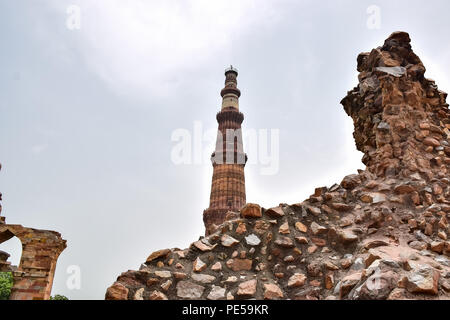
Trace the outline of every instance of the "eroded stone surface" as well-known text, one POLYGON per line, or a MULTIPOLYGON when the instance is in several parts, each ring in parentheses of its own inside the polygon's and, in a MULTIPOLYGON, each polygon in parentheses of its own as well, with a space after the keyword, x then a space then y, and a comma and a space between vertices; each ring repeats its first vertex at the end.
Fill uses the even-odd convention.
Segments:
POLYGON ((194 283, 189 281, 179 281, 177 285, 177 293, 176 293, 179 298, 190 299, 200 299, 205 289, 205 287, 194 283))
POLYGON ((264 284, 264 299, 273 300, 275 300, 283 298, 284 296, 281 290, 278 285, 271 283, 267 283, 269 284, 264 284))
POLYGON ((240 285, 239 283, 237 294, 239 296, 249 297, 253 297, 255 295, 257 287, 257 280, 255 279, 253 280, 251 280, 243 282, 240 285))

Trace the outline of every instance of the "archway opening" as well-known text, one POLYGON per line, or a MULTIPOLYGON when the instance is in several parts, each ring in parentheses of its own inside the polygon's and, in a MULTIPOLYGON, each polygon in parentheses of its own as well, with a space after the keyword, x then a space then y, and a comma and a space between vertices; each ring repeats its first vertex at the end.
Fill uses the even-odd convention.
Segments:
POLYGON ((16 270, 20 264, 22 253, 22 244, 20 240, 12 234, 9 230, 4 230, 6 231, 0 232, 0 300, 7 300, 10 298, 11 290, 13 286, 13 277, 12 272, 16 270))
POLYGON ((7 260, 11 265, 12 266, 18 267, 20 263, 22 254, 22 244, 20 240, 11 233, 7 231, 11 235, 0 235, 0 251, 7 253, 9 256, 7 260), (3 239, 8 238, 10 239, 5 240, 3 239), (1 241, 4 240, 3 242, 1 241))

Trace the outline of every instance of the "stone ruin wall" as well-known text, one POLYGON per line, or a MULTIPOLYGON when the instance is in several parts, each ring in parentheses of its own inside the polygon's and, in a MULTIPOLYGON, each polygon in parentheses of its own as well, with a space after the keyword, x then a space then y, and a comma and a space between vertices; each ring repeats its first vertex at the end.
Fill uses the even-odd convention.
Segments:
MULTIPOLYGON (((0 244, 9 240, 16 236, 22 243, 22 254, 19 266, 12 266, 8 259, 10 255, 4 251, 0 251, 0 272, 12 272, 13 278, 13 286, 11 290, 10 300, 46 300, 50 298, 56 266, 57 260, 60 254, 66 247, 66 240, 62 239, 60 233, 52 231, 40 230, 24 227, 20 225, 14 225, 6 224, 5 217, 0 217, 0 244)), ((0 215, 1 213, 1 204, 0 206, 0 215)))
POLYGON ((425 67, 411 48, 409 34, 397 31, 391 35, 382 46, 358 56, 359 84, 341 101, 345 111, 354 121, 356 147, 364 153, 363 161, 368 167, 344 178, 340 184, 317 188, 311 196, 303 202, 266 209, 254 204, 247 204, 238 212, 228 214, 228 219, 208 236, 194 242, 186 249, 164 249, 152 253, 138 270, 123 272, 106 292, 106 299, 154 300, 177 299, 309 299, 347 300, 368 299, 450 299, 450 243, 448 239, 450 211, 450 119, 446 93, 439 91, 434 81, 424 77, 425 67))

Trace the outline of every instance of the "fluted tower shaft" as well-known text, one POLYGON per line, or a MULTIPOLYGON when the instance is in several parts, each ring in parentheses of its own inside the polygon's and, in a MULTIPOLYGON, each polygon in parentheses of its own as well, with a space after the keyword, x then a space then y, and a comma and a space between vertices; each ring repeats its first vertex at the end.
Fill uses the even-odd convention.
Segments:
POLYGON ((222 102, 222 107, 220 112, 216 116, 218 123, 218 132, 215 151, 211 157, 213 168, 213 174, 209 208, 204 211, 203 218, 207 235, 213 230, 215 225, 218 225, 225 221, 226 214, 230 211, 238 211, 246 202, 245 183, 244 168, 247 160, 247 156, 243 151, 243 147, 241 125, 244 119, 243 114, 239 112, 239 98, 241 94, 237 86, 237 77, 238 73, 235 68, 231 67, 225 71, 225 87, 221 90, 222 102))

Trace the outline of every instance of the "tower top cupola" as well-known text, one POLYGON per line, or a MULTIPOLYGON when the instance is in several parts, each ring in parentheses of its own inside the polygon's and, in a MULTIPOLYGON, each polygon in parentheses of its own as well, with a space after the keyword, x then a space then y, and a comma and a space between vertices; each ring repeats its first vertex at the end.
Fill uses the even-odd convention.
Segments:
POLYGON ((222 110, 228 107, 232 107, 239 110, 239 98, 241 94, 240 90, 237 87, 237 82, 238 70, 230 64, 230 67, 225 70, 225 87, 221 91, 221 95, 223 99, 222 104, 222 110))
POLYGON ((225 75, 227 75, 227 73, 232 72, 236 74, 236 76, 238 75, 238 71, 235 67, 234 68, 231 64, 230 67, 225 69, 225 75))

